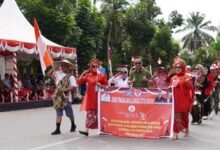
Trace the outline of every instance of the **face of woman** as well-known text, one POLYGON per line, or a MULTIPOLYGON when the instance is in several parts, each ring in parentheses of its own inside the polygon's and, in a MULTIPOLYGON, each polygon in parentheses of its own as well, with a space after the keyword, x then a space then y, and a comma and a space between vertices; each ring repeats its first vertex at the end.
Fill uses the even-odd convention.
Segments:
POLYGON ((123 71, 122 70, 121 75, 123 78, 128 76, 128 72, 127 71, 123 71))
POLYGON ((174 67, 175 69, 176 74, 183 72, 182 71, 182 67, 178 64, 174 67))
POLYGON ((93 72, 97 72, 97 70, 99 66, 97 63, 94 63, 92 66, 92 70, 93 72))
MULTIPOLYGON (((196 67, 195 70, 196 73, 202 73, 202 70, 198 67, 196 67)), ((207 69, 206 67, 205 69, 207 69)))

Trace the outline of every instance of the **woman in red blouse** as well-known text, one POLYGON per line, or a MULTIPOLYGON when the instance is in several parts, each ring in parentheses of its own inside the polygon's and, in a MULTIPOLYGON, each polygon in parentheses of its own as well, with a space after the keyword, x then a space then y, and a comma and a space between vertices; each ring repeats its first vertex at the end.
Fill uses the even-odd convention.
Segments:
POLYGON ((189 121, 189 113, 191 110, 192 105, 193 101, 194 94, 193 83, 191 77, 186 74, 185 66, 186 68, 186 66, 183 60, 180 59, 174 63, 174 66, 176 75, 172 77, 171 81, 172 81, 173 90, 174 98, 174 134, 173 139, 176 140, 178 139, 178 134, 180 131, 185 132, 185 137, 188 136, 189 130, 188 131, 189 121))
POLYGON ((79 131, 80 134, 87 136, 89 135, 89 129, 96 129, 98 126, 97 110, 98 108, 98 87, 103 87, 108 85, 108 82, 105 75, 101 73, 100 73, 99 69, 100 65, 101 62, 99 60, 95 59, 90 62, 90 66, 89 70, 84 71, 77 82, 80 86, 80 84, 86 84, 87 82, 87 90, 82 102, 80 110, 84 110, 87 111, 86 124, 86 130, 84 131, 79 131))

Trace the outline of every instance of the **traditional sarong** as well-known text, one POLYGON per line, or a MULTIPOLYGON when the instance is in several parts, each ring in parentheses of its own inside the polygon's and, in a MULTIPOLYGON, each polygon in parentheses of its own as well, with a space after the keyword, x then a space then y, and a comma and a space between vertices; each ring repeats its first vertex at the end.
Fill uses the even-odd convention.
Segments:
POLYGON ((64 76, 62 79, 61 79, 56 87, 56 88, 53 94, 53 107, 56 109, 63 109, 67 104, 68 100, 68 96, 65 95, 65 93, 60 91, 60 89, 69 87, 70 85, 69 75, 64 76))
POLYGON ((95 110, 87 110, 86 123, 86 128, 93 129, 97 129, 98 128, 98 124, 97 111, 95 110))
POLYGON ((188 130, 189 124, 189 119, 188 117, 189 113, 187 112, 177 112, 179 113, 175 113, 174 116, 174 133, 179 133, 179 132, 184 130, 188 130))

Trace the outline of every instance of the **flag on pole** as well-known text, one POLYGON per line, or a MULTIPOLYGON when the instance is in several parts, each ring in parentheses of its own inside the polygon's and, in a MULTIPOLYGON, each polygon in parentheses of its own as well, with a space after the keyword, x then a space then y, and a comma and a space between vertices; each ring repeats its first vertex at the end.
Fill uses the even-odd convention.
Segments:
POLYGON ((162 61, 160 57, 159 58, 157 62, 159 65, 162 64, 162 61))
POLYGON ((112 60, 112 50, 110 46, 109 45, 108 52, 108 60, 112 60))
POLYGON ((34 19, 34 25, 35 35, 36 39, 37 49, 39 53, 40 61, 43 75, 45 75, 45 71, 47 67, 52 66, 54 62, 52 57, 51 56, 49 51, 48 51, 47 47, 43 41, 42 35, 41 35, 39 27, 37 23, 36 19, 34 19))
POLYGON ((111 49, 110 45, 108 45, 107 54, 108 54, 107 58, 108 56, 109 70, 109 76, 112 76, 112 47, 111 49))

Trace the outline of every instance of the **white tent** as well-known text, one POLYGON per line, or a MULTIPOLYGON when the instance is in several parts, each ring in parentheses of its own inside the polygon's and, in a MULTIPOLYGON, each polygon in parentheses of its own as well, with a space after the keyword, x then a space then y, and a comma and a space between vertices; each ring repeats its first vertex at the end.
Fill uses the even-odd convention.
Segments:
MULTIPOLYGON (((0 28, 0 53, 9 52, 20 52, 28 54, 37 54, 36 47, 36 43, 34 30, 33 26, 29 23, 22 13, 17 4, 14 0, 5 0, 0 8, 0 21, 1 19, 0 28)), ((76 50, 77 49, 73 48, 64 47, 51 41, 44 37, 44 41, 51 53, 54 58, 62 57, 70 59, 75 59, 76 57, 76 50)))

